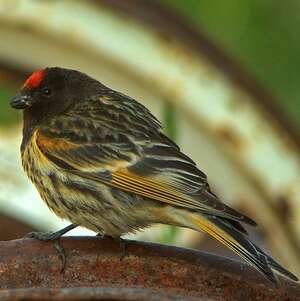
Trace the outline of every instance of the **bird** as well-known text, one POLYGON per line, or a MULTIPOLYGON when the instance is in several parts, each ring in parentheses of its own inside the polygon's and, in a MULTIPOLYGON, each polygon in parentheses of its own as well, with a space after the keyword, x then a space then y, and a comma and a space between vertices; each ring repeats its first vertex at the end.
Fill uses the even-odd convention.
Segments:
POLYGON ((23 169, 38 191, 42 199, 54 214, 71 222, 69 226, 52 233, 36 233, 32 236, 40 240, 57 240, 64 234, 78 226, 82 226, 99 234, 118 239, 123 235, 137 231, 157 223, 184 227, 208 234, 226 246, 255 268, 274 284, 278 283, 277 272, 297 282, 297 277, 284 268, 250 240, 244 225, 257 226, 252 219, 223 203, 210 188, 206 174, 198 168, 195 162, 181 151, 179 146, 164 134, 160 121, 141 103, 128 96, 109 88, 97 80, 79 71, 58 67, 48 67, 33 72, 10 102, 11 107, 23 111, 23 137, 21 145, 21 154, 23 169))

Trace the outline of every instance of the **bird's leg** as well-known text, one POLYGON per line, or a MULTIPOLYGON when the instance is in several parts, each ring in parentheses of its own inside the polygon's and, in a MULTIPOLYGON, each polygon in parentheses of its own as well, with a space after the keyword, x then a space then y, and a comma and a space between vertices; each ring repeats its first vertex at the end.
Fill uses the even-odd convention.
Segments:
POLYGON ((122 250, 122 254, 120 258, 120 262, 121 261, 126 257, 127 253, 127 248, 126 241, 120 237, 114 239, 117 240, 119 243, 120 247, 122 250))
POLYGON ((34 238, 38 240, 45 241, 53 241, 53 244, 59 255, 62 263, 61 271, 60 272, 62 273, 65 267, 66 262, 66 258, 64 250, 59 241, 60 237, 71 230, 79 226, 75 224, 71 224, 66 227, 58 231, 54 232, 31 232, 29 233, 24 237, 29 238, 34 238))
POLYGON ((44 241, 51 241, 59 239, 61 236, 73 229, 77 227, 79 225, 73 224, 71 224, 66 227, 58 231, 54 232, 31 232, 29 233, 24 237, 29 238, 33 238, 44 241))
POLYGON ((99 233, 95 236, 101 236, 99 237, 110 239, 114 241, 115 242, 119 243, 119 245, 122 250, 122 256, 121 254, 120 261, 121 261, 126 257, 127 253, 127 248, 126 241, 120 237, 113 237, 108 235, 102 234, 104 233, 99 233))

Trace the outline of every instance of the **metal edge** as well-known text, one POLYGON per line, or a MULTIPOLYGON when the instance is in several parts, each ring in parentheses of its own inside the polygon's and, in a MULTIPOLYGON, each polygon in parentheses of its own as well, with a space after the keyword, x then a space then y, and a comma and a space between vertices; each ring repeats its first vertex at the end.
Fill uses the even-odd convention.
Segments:
MULTIPOLYGON (((280 288, 275 288, 255 270, 249 266, 226 258, 197 251, 174 247, 134 241, 126 241, 126 253, 124 258, 119 243, 111 239, 95 237, 68 237, 61 239, 67 258, 67 263, 65 271, 60 274, 60 260, 56 251, 51 242, 41 242, 31 239, 23 239, 5 242, 0 242, 0 282, 2 289, 10 289, 13 297, 15 289, 35 287, 36 288, 60 288, 84 286, 99 287, 111 287, 144 288, 167 294, 176 294, 184 296, 208 298, 215 300, 249 300, 250 296, 254 300, 300 300, 300 287, 298 283, 279 277, 280 288)), ((0 291, 0 297, 5 296, 8 291, 0 291)))

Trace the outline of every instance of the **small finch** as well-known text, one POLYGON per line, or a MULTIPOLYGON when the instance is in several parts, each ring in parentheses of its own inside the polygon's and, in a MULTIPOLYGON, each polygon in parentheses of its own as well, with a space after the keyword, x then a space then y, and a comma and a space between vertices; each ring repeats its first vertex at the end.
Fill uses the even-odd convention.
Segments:
POLYGON ((161 124, 144 106, 128 96, 110 89, 98 81, 78 71, 54 67, 35 71, 25 82, 19 93, 12 99, 10 105, 14 108, 23 110, 24 124, 21 148, 22 162, 25 171, 47 205, 60 218, 69 220, 72 224, 58 232, 50 233, 39 233, 34 236, 42 240, 54 240, 79 225, 101 234, 115 238, 157 223, 179 226, 206 232, 229 248, 253 266, 272 282, 276 283, 277 279, 273 271, 277 271, 293 280, 298 278, 285 269, 258 247, 249 240, 243 224, 256 225, 254 221, 226 205, 211 191, 206 176, 187 155, 183 154, 178 146, 163 134, 161 124))

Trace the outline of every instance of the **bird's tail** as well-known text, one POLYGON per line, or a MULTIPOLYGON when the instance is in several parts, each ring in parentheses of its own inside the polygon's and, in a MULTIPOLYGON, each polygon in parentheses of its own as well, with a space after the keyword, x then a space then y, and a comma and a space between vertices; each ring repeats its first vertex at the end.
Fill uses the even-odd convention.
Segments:
POLYGON ((189 218, 184 220, 189 222, 188 227, 198 231, 204 231, 216 239, 229 248, 259 271, 268 279, 273 283, 277 285, 277 279, 273 271, 274 270, 295 281, 299 280, 298 278, 280 265, 263 251, 249 240, 244 233, 243 228, 236 227, 236 222, 231 223, 231 221, 224 218, 206 215, 194 214, 191 216, 189 212, 189 218))

